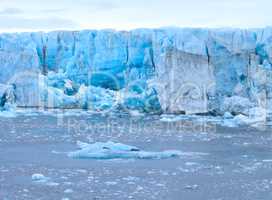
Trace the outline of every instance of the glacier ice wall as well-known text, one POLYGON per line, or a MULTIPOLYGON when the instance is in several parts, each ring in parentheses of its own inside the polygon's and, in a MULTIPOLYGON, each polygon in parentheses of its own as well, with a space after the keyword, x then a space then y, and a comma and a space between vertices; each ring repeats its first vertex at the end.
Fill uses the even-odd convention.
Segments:
POLYGON ((235 114, 247 113, 242 108, 241 102, 248 102, 249 107, 262 107, 271 112, 272 84, 272 28, 241 30, 243 29, 201 29, 179 28, 163 28, 161 29, 138 29, 127 32, 110 30, 65 31, 11 34, 0 34, 0 84, 1 106, 10 100, 23 107, 82 108, 99 110, 114 108, 136 109, 147 112, 184 113, 204 113, 221 114, 225 112, 231 112, 235 114), (6 98, 7 94, 11 86, 14 93, 14 98, 6 98))

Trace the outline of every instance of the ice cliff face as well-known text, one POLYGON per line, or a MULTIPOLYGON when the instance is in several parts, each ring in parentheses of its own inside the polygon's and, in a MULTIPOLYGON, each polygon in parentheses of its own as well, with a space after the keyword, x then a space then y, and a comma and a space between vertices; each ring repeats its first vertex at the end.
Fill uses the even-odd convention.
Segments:
POLYGON ((272 28, 246 30, 234 29, 189 29, 170 28, 166 29, 141 29, 128 32, 121 32, 109 30, 95 31, 63 32, 8 34, 0 34, 0 95, 2 96, 1 105, 13 100, 18 106, 29 107, 80 108, 102 110, 116 108, 135 109, 147 112, 184 113, 206 113, 221 114, 228 111, 236 114, 247 113, 247 109, 261 107, 271 111, 272 85, 272 28), (14 98, 4 98, 8 92, 6 88, 11 88, 14 93, 14 98))

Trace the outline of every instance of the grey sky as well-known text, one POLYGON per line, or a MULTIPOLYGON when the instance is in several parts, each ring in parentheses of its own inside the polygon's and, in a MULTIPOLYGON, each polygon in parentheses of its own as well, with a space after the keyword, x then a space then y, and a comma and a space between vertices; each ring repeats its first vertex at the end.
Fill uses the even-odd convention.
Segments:
POLYGON ((0 0, 0 31, 42 30, 69 29, 100 29, 104 28, 127 29, 142 27, 155 27, 170 26, 193 27, 239 27, 243 28, 272 26, 272 16, 271 12, 272 0, 0 0))

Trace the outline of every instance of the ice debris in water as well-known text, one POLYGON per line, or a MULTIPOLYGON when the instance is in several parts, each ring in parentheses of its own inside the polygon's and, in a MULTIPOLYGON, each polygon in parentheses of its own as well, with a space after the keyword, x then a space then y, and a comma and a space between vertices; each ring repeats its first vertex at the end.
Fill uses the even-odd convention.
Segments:
POLYGON ((37 173, 32 175, 32 180, 34 183, 43 184, 47 186, 54 187, 58 186, 60 184, 56 182, 53 182, 51 178, 39 173, 37 173))
POLYGON ((161 115, 159 120, 162 122, 172 123, 187 120, 194 122, 201 122, 217 124, 226 127, 251 126, 256 127, 257 127, 266 123, 266 119, 267 115, 266 110, 261 107, 252 107, 254 108, 246 109, 243 111, 245 114, 240 113, 240 114, 233 115, 233 114, 229 112, 225 112, 222 116, 217 116, 185 115, 173 115, 165 114, 161 115))
POLYGON ((11 103, 6 103, 4 107, 0 108, 0 117, 11 118, 13 118, 17 116, 16 114, 16 110, 15 105, 9 104, 11 103))
POLYGON ((225 113, 224 118, 222 125, 225 126, 232 127, 236 127, 242 125, 255 126, 259 124, 262 124, 266 122, 266 112, 263 108, 257 107, 255 107, 247 110, 248 114, 247 115, 241 114, 235 116, 231 116, 231 114, 227 113, 225 113))
POLYGON ((104 142, 98 142, 91 144, 79 142, 78 143, 79 150, 72 152, 68 153, 68 156, 73 158, 90 159, 163 159, 175 157, 178 157, 184 154, 181 151, 173 150, 158 152, 153 152, 143 151, 138 148, 138 147, 126 145, 121 143, 116 143, 109 141, 109 142, 102 143, 104 142))
POLYGON ((46 182, 50 179, 42 174, 33 174, 32 177, 32 181, 39 182, 46 182))
POLYGON ((17 116, 15 112, 9 111, 0 111, 0 117, 9 118, 15 118, 17 116))
POLYGON ((165 114, 161 115, 160 121, 165 122, 176 122, 186 120, 192 119, 194 116, 190 115, 176 115, 165 114))

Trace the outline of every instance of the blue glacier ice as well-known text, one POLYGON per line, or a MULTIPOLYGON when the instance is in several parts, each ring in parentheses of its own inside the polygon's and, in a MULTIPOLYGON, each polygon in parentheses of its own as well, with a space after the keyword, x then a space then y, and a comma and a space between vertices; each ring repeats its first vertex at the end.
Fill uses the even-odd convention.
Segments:
POLYGON ((101 30, 67 31, 0 34, 0 108, 12 103, 18 107, 78 108, 99 111, 109 111, 113 109, 136 110, 143 112, 200 114, 207 113, 215 115, 222 115, 226 112, 236 115, 249 115, 249 109, 260 108, 267 110, 267 116, 272 113, 272 27, 260 29, 223 29, 179 28, 141 29, 129 31, 101 30))

